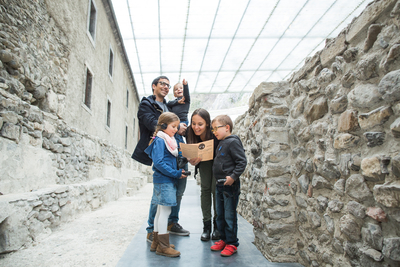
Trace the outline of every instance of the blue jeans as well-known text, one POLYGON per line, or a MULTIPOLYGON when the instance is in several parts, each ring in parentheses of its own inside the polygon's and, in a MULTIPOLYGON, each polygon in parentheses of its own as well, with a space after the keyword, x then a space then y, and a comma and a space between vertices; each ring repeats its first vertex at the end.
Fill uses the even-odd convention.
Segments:
MULTIPOLYGON (((185 179, 178 179, 175 183, 176 189, 176 201, 177 205, 171 207, 171 213, 168 220, 168 224, 175 223, 179 222, 179 214, 182 197, 186 188, 187 178, 183 178, 185 179)), ((154 228, 154 220, 157 210, 157 205, 155 204, 151 204, 149 209, 148 226, 146 229, 148 233, 152 232, 154 228)), ((187 165, 186 168, 184 169, 187 169, 187 165)))
POLYGON ((217 217, 216 224, 217 222, 217 227, 220 233, 220 237, 225 243, 230 245, 239 246, 239 240, 237 237, 238 226, 237 221, 237 213, 236 211, 238 204, 240 192, 240 182, 238 179, 235 183, 230 186, 216 185, 216 199, 217 217))

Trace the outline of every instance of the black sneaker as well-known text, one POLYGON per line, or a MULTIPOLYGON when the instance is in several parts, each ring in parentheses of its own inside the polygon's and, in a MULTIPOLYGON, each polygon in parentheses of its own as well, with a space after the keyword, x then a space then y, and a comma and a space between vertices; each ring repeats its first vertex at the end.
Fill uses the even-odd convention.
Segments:
POLYGON ((153 242, 153 239, 154 235, 152 231, 151 233, 147 233, 147 237, 146 240, 151 243, 153 242))
POLYGON ((185 236, 189 236, 190 234, 190 232, 184 229, 183 228, 179 223, 173 223, 168 226, 168 230, 170 234, 185 236))

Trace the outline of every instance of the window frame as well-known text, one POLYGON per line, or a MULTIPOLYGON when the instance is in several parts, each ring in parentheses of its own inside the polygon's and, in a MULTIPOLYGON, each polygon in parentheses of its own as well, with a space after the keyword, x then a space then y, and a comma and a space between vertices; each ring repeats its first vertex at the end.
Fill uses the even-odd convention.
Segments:
POLYGON ((111 124, 112 108, 112 102, 111 98, 107 95, 106 108, 106 117, 105 126, 107 130, 111 130, 111 124))
POLYGON ((113 78, 115 61, 115 55, 113 50, 111 46, 111 44, 109 50, 108 67, 108 74, 112 82, 113 78), (111 74, 110 72, 111 70, 111 74))
POLYGON ((128 147, 128 137, 129 127, 127 123, 125 123, 125 148, 127 151, 128 147))
POLYGON ((88 9, 87 27, 86 32, 89 39, 93 46, 95 47, 96 33, 97 28, 97 24, 98 10, 96 4, 94 0, 89 0, 88 9), (92 4, 94 8, 94 18, 93 20, 91 19, 92 17, 92 4), (91 32, 91 27, 93 25, 94 28, 91 32), (94 24, 91 24, 92 21, 94 24), (93 34, 92 36, 92 32, 93 30, 93 34))
POLYGON ((95 76, 90 66, 86 63, 85 64, 85 69, 84 67, 85 72, 84 77, 83 96, 82 101, 82 106, 90 113, 92 113, 92 102, 94 82, 94 78, 95 76), (88 93, 88 72, 91 76, 91 81, 90 90, 88 93), (87 98, 89 92, 89 105, 87 105, 87 98))
POLYGON ((127 87, 126 92, 126 109, 129 109, 129 98, 130 94, 129 91, 129 87, 127 87))

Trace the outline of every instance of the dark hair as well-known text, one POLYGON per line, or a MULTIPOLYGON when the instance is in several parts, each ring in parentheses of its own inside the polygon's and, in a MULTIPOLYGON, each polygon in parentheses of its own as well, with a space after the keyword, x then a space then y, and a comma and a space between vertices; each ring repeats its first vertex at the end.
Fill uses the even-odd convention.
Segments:
POLYGON ((217 122, 221 123, 223 125, 229 125, 230 127, 230 133, 232 133, 233 127, 233 123, 231 119, 228 115, 219 115, 215 117, 212 121, 212 123, 217 122))
POLYGON ((205 120, 206 124, 206 130, 205 128, 206 136, 206 140, 202 140, 205 141, 213 139, 213 136, 211 130, 211 122, 210 115, 208 111, 202 108, 197 108, 192 114, 191 118, 191 122, 187 130, 187 143, 189 144, 198 143, 198 138, 195 134, 192 128, 192 120, 193 116, 198 115, 205 120))
POLYGON ((160 79, 165 79, 169 81, 169 79, 165 76, 160 76, 156 78, 155 78, 152 83, 152 89, 154 93, 153 85, 157 86, 158 83, 160 79))
MULTIPOLYGON (((153 137, 156 137, 158 132, 161 131, 165 130, 163 127, 167 128, 164 126, 176 121, 180 121, 178 116, 174 113, 170 112, 165 112, 160 115, 156 128, 154 132, 153 137)), ((149 145, 151 144, 154 139, 152 138, 149 143, 149 145)))

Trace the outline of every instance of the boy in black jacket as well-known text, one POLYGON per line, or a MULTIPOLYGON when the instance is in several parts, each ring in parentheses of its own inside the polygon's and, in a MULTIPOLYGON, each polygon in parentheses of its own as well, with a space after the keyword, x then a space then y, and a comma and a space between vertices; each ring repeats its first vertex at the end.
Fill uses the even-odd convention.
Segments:
POLYGON ((246 168, 247 162, 243 146, 238 136, 231 134, 233 126, 232 120, 226 115, 218 115, 212 122, 212 130, 217 139, 220 140, 219 144, 215 152, 216 153, 213 165, 213 173, 217 181, 216 192, 217 222, 217 226, 221 236, 221 240, 215 243, 211 248, 212 251, 221 251, 221 256, 230 256, 237 252, 237 248, 239 244, 237 236, 237 215, 236 211, 239 199, 240 191, 240 176, 246 168))

